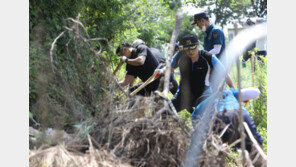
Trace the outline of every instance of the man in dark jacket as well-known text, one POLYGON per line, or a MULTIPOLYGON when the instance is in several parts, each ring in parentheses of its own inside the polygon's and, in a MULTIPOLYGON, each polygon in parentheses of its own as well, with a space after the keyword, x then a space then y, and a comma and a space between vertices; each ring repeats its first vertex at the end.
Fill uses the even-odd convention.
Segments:
MULTIPOLYGON (((183 50, 178 53, 175 58, 175 64, 173 68, 179 67, 181 76, 179 89, 172 99, 172 102, 178 112, 186 108, 191 113, 193 112, 193 108, 205 98, 207 94, 211 92, 210 78, 211 72, 213 68, 218 68, 218 71, 223 71, 225 69, 221 62, 216 57, 211 55, 207 52, 203 50, 199 51, 199 42, 197 36, 194 34, 190 34, 183 37, 181 45, 183 45, 183 50)), ((227 75, 227 83, 229 87, 234 88, 234 85, 229 75, 227 75)))

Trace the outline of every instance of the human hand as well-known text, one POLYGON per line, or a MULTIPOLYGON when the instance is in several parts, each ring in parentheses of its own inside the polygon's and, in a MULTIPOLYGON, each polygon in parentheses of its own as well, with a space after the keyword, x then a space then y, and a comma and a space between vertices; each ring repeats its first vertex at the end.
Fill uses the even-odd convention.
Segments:
POLYGON ((155 72, 157 72, 159 74, 163 74, 165 69, 166 68, 161 68, 163 69, 156 69, 155 72))
POLYGON ((122 56, 121 59, 121 61, 125 62, 125 64, 128 58, 126 56, 122 56))

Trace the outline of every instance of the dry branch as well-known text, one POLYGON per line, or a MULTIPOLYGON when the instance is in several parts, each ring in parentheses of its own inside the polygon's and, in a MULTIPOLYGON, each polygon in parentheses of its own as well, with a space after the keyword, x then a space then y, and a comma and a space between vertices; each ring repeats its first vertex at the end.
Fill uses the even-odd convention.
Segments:
POLYGON ((265 162, 267 160, 267 156, 266 156, 256 140, 252 134, 252 133, 249 128, 246 122, 243 122, 244 127, 246 130, 251 140, 255 146, 255 147, 263 158, 264 158, 265 162))
POLYGON ((175 27, 173 32, 172 35, 170 42, 169 49, 166 60, 165 80, 164 85, 163 95, 166 97, 168 96, 169 86, 170 74, 171 70, 170 66, 171 62, 171 58, 174 51, 174 47, 180 30, 181 28, 183 16, 182 11, 183 10, 179 9, 177 11, 175 27))

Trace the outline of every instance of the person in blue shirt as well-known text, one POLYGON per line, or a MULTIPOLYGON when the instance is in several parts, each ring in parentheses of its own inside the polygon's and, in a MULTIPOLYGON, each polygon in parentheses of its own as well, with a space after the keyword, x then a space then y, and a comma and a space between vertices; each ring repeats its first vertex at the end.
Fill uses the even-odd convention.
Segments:
POLYGON ((209 18, 206 12, 202 12, 194 15, 194 20, 192 23, 192 25, 196 25, 195 24, 204 32, 205 32, 204 41, 204 46, 203 44, 204 50, 205 50, 209 52, 210 54, 215 55, 216 55, 217 58, 220 59, 220 57, 225 48, 225 36, 223 31, 219 28, 218 28, 213 24, 209 21, 209 18))
POLYGON ((180 50, 180 47, 178 43, 177 44, 176 42, 175 47, 172 60, 171 63, 171 72, 173 73, 175 69, 174 67, 176 64, 177 56, 180 50))
MULTIPOLYGON (((223 91, 221 99, 217 98, 215 99, 215 94, 214 94, 199 104, 195 109, 191 116, 192 120, 193 126, 197 128, 200 120, 205 113, 206 112, 211 112, 207 108, 208 103, 214 100, 214 103, 210 105, 212 106, 211 110, 215 110, 215 107, 218 102, 217 115, 217 119, 214 128, 219 131, 222 131, 223 127, 219 127, 219 119, 226 124, 230 124, 230 126, 227 130, 222 137, 222 141, 230 144, 240 138, 240 134, 238 130, 238 123, 239 107, 240 109, 238 98, 238 89, 231 88, 223 91)), ((242 106, 243 118, 244 122, 246 122, 252 133, 252 134, 259 144, 262 146, 263 140, 261 136, 257 130, 254 120, 251 118, 249 113, 246 108, 242 106)), ((242 91, 241 97, 243 102, 249 100, 254 98, 246 94, 254 93, 253 89, 249 89, 246 91, 242 91), (246 98, 250 98, 248 99, 246 100, 246 98)), ((250 153, 252 149, 252 142, 247 134, 246 143, 246 149, 250 153)), ((259 97, 260 92, 257 88, 258 93, 255 92, 255 96, 259 97)))
MULTIPOLYGON (((191 113, 193 112, 193 108, 206 97, 210 91, 211 93, 210 76, 213 68, 217 68, 218 71, 224 71, 225 69, 221 62, 214 56, 203 50, 199 51, 199 42, 197 36, 194 34, 189 34, 184 36, 182 40, 183 50, 178 52, 173 61, 173 68, 179 67, 180 71, 180 83, 179 88, 177 92, 171 100, 173 104, 177 111, 185 109, 191 113)), ((228 86, 234 89, 234 85, 229 75, 226 76, 228 86)))
MULTIPOLYGON (((174 87, 173 91, 170 92, 174 95, 177 91, 178 87, 178 83, 175 78, 174 75, 174 68, 171 68, 171 77, 172 75, 171 80, 171 82, 173 89, 174 87)), ((173 58, 174 60, 175 55, 179 52, 180 48, 179 44, 177 42, 175 45, 173 56, 174 56, 173 58)), ((173 59, 172 61, 174 61, 173 59)))

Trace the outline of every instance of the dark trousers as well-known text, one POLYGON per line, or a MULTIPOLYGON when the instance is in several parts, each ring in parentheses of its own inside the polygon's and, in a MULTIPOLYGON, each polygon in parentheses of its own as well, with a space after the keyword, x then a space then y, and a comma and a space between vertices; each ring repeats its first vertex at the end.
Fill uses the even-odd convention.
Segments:
POLYGON ((182 99, 182 93, 179 91, 177 91, 177 92, 173 97, 171 100, 171 101, 175 108, 177 112, 179 112, 185 109, 188 111, 192 114, 194 110, 193 111, 193 107, 195 107, 208 97, 209 97, 210 94, 201 95, 201 96, 194 97, 187 99, 190 101, 188 102, 182 102, 187 104, 188 105, 184 105, 180 104, 182 103, 181 97, 182 99))
MULTIPOLYGON (((218 131, 222 131, 223 130, 223 126, 220 128, 219 128, 219 124, 221 123, 230 124, 230 126, 222 137, 223 142, 227 142, 230 144, 240 138, 239 125, 239 113, 237 110, 234 110, 230 111, 226 111, 223 115, 223 112, 219 112, 217 115, 217 119, 215 123, 215 128, 220 129, 218 131)), ((243 120, 248 124, 250 131, 251 129, 252 134, 259 144, 261 145, 263 144, 263 140, 261 136, 257 130, 255 123, 247 111, 243 110, 243 120)), ((247 134, 247 137, 245 138, 246 148, 249 152, 251 152, 252 146, 252 141, 251 141, 249 136, 245 130, 245 134, 247 134)), ((239 144, 236 146, 238 147, 241 145, 239 144)))
POLYGON ((173 73, 172 72, 170 76, 170 80, 171 86, 170 91, 173 95, 176 94, 176 93, 178 89, 178 84, 175 78, 173 73))

